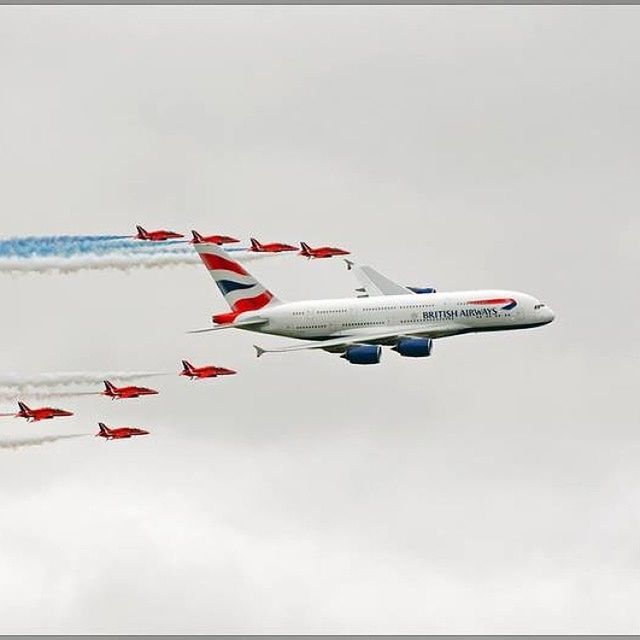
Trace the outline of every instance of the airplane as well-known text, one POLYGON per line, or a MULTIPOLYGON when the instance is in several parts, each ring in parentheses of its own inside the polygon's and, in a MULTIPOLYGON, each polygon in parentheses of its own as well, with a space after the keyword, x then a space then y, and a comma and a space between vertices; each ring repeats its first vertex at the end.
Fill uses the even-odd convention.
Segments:
POLYGON ((99 433, 97 433, 95 437, 102 437, 106 440, 122 439, 142 435, 149 435, 148 431, 139 428, 127 427, 110 428, 100 421, 98 424, 99 428, 99 433))
POLYGON ((193 237, 191 242, 194 244, 203 243, 212 243, 220 245, 230 243, 236 243, 240 241, 234 237, 221 235, 203 236, 198 231, 192 230, 191 232, 193 237))
POLYGON ((185 360, 182 360, 183 369, 179 375, 186 376, 192 380, 195 379, 200 379, 228 375, 233 375, 237 373, 236 371, 227 368, 210 365, 199 367, 195 367, 185 360))
POLYGON ((33 422, 60 417, 72 416, 74 414, 68 411, 49 407, 42 407, 34 409, 30 409, 25 403, 18 401, 19 410, 14 416, 24 418, 29 422, 33 422))
POLYGON ((291 251, 298 251, 297 247, 290 245, 282 243, 270 243, 262 244, 254 238, 250 238, 251 246, 250 251, 254 252, 265 253, 277 253, 291 251))
POLYGON ((183 235, 172 231, 163 230, 148 231, 138 225, 136 227, 138 233, 134 238, 147 241, 165 241, 174 238, 183 238, 183 235))
POLYGON ((117 387, 110 382, 106 380, 104 381, 105 391, 101 392, 105 396, 111 397, 111 399, 119 399, 136 398, 145 395, 154 395, 158 394, 158 391, 148 388, 135 386, 117 387))
POLYGON ((266 288, 222 248, 214 244, 198 244, 195 248, 231 310, 212 317, 214 327, 197 330, 192 333, 234 328, 261 333, 310 340, 302 344, 269 349, 254 345, 258 357, 268 353, 316 349, 340 353, 349 363, 361 365, 379 364, 383 346, 390 346, 402 357, 427 357, 431 355, 434 339, 469 333, 524 329, 543 326, 553 321, 555 316, 550 308, 529 294, 510 290, 480 290, 441 292, 419 295, 369 267, 357 267, 368 297, 284 302, 266 288))
POLYGON ((308 258, 329 258, 334 256, 349 255, 349 251, 338 248, 325 246, 314 248, 303 242, 300 242, 301 250, 298 254, 308 258))

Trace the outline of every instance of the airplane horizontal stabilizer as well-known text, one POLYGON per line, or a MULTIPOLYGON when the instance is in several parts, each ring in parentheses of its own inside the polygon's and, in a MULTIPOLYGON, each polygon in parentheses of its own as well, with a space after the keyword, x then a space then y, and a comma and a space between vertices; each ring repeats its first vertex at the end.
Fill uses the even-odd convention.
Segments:
POLYGON ((269 320, 262 318, 254 318, 238 322, 223 324, 201 329, 187 331, 187 333, 192 334, 203 333, 207 332, 233 328, 242 328, 250 326, 258 326, 267 323, 269 320))

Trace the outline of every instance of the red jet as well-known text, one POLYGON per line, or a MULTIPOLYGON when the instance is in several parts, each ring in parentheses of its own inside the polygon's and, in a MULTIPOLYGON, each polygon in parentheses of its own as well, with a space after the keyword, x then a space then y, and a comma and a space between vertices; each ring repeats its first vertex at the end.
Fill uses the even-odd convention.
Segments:
POLYGON ((129 438, 133 436, 146 435, 150 432, 139 428, 127 427, 109 428, 103 422, 98 423, 99 428, 99 432, 95 437, 102 437, 108 440, 129 438))
POLYGON ((55 417, 61 417, 72 416, 74 413, 67 411, 49 407, 43 407, 34 409, 30 409, 27 405, 22 402, 18 402, 19 412, 15 414, 15 417, 25 418, 29 422, 34 422, 42 420, 51 419, 55 417))
POLYGON ((163 241, 174 238, 183 238, 183 235, 172 231, 164 230, 147 231, 142 227, 138 225, 136 228, 138 232, 134 238, 147 241, 163 241))
POLYGON ((154 395, 158 394, 158 391, 148 388, 135 386, 115 387, 110 381, 104 380, 105 387, 105 391, 101 392, 104 395, 112 398, 113 399, 119 399, 136 398, 145 395, 154 395))
POLYGON ((195 367, 185 360, 182 361, 183 369, 179 374, 188 377, 192 380, 194 379, 200 379, 228 375, 235 375, 237 372, 231 369, 209 365, 201 367, 195 367))
POLYGON ((309 258, 329 258, 334 256, 349 255, 349 251, 338 248, 326 246, 314 248, 303 242, 300 243, 301 248, 300 255, 309 258))
POLYGON ((194 244, 207 243, 211 243, 219 245, 231 243, 236 243, 240 241, 234 237, 221 235, 203 236, 195 230, 191 231, 193 238, 191 242, 194 244))
POLYGON ((250 238, 251 244, 251 251, 255 252, 268 253, 275 253, 291 251, 297 251, 297 247, 282 243, 272 243, 262 244, 254 238, 250 238))

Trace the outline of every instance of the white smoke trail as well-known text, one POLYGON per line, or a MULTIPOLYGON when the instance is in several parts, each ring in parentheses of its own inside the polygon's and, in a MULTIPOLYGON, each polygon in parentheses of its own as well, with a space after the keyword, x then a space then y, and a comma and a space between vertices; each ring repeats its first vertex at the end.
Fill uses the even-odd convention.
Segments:
POLYGON ((87 270, 102 270, 109 269, 127 271, 137 268, 160 268, 188 264, 196 264, 200 262, 198 255, 191 253, 177 253, 155 254, 138 253, 136 254, 123 254, 85 255, 66 257, 1 258, 0 259, 0 272, 13 274, 34 273, 69 273, 87 270))
POLYGON ((42 445, 48 443, 54 442, 65 439, 73 439, 88 436, 92 434, 67 434, 65 435, 55 435, 24 439, 14 439, 8 440, 0 439, 0 449, 12 449, 14 450, 25 447, 42 445))
MULTIPOLYGON (((0 258, 0 273, 18 274, 33 273, 60 273, 64 274, 86 270, 112 270, 127 271, 140 268, 146 269, 161 268, 184 265, 201 264, 198 253, 190 252, 142 253, 117 253, 97 255, 77 255, 66 257, 0 258)), ((237 251, 232 253, 233 257, 241 262, 283 255, 285 254, 263 254, 246 251, 237 251)))
POLYGON ((86 385, 102 385, 103 380, 109 380, 117 383, 130 381, 138 379, 171 375, 175 372, 115 372, 81 372, 47 373, 31 376, 0 376, 0 400, 14 400, 27 397, 67 397, 86 394, 86 385))
MULTIPOLYGON (((0 400, 9 401, 13 401, 29 399, 29 400, 50 399, 62 399, 86 396, 91 396, 102 395, 101 391, 93 391, 71 390, 58 392, 44 388, 28 388, 22 392, 18 392, 11 388, 0 388, 0 400)), ((0 414, 2 416, 7 414, 0 414)))

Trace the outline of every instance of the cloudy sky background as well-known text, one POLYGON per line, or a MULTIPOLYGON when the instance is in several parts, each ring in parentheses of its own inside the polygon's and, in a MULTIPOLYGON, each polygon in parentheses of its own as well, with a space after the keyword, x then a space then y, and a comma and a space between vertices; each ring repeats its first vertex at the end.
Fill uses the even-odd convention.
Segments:
MULTIPOLYGON (((95 431, 96 420, 147 427, 154 435, 134 441, 105 443, 87 437, 0 453, 0 632, 71 633, 359 632, 364 633, 632 633, 640 631, 638 372, 638 217, 640 14, 638 7, 10 7, 0 8, 1 236, 128 232, 134 224, 349 247, 356 258, 405 283, 449 289, 495 287, 527 291, 551 305, 558 319, 540 330, 438 340, 430 360, 403 359, 388 351, 378 367, 354 367, 327 353, 299 353, 256 359, 251 344, 284 344, 284 339, 238 334, 185 335, 226 306, 200 266, 133 272, 93 272, 62 276, 1 276, 2 372, 176 369, 182 357, 238 368, 235 378, 194 384, 173 376, 158 380, 161 396, 117 404, 91 397, 58 401, 78 414, 43 426, 2 419, 0 439, 95 431)), ((284 256, 252 267, 258 277, 285 299, 352 295, 355 284, 340 261, 312 262, 284 256)))

